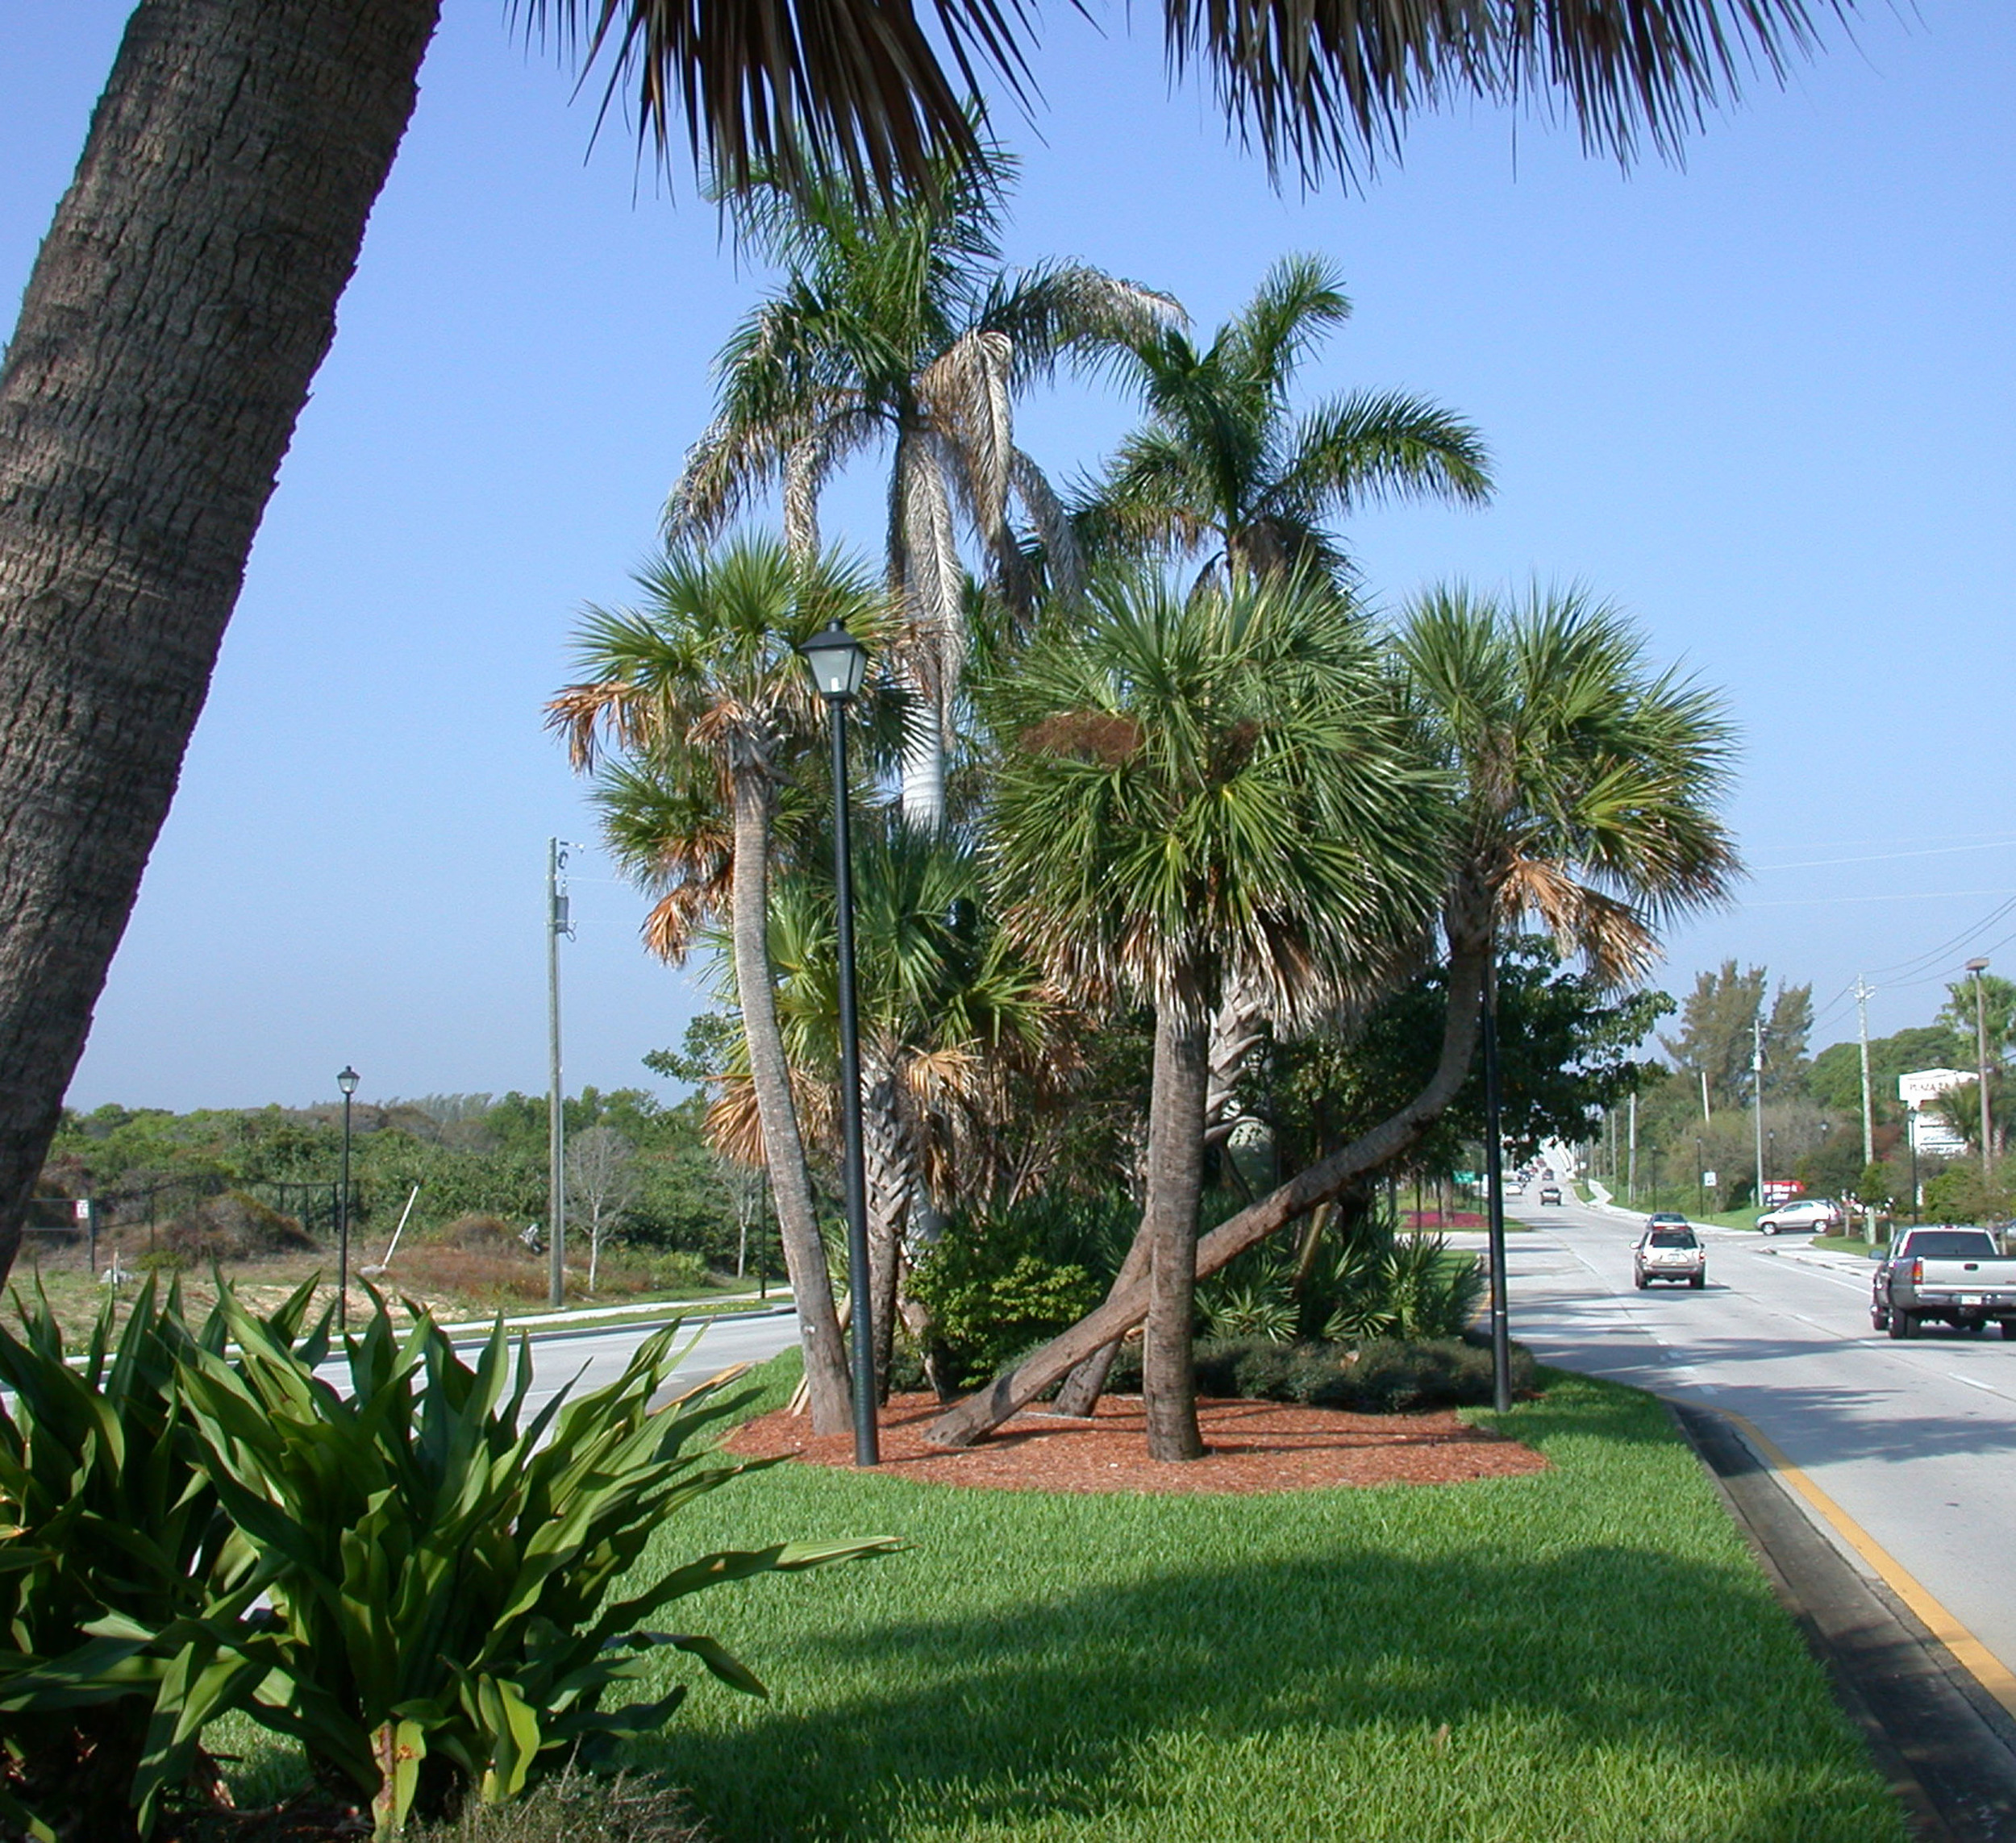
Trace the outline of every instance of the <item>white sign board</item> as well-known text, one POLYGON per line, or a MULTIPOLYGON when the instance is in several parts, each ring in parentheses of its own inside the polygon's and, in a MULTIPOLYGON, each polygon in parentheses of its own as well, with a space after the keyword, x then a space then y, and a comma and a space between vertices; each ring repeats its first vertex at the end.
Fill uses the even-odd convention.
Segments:
POLYGON ((1712 1170, 1704 1170, 1701 1175, 1701 1184, 1705 1188, 1714 1188, 1718 1184, 1718 1173, 1712 1170))
POLYGON ((1938 1068, 1902 1074, 1898 1078, 1898 1097, 1912 1110, 1922 1109, 1951 1088, 1976 1081, 1976 1071, 1938 1068))
POLYGON ((1947 1158, 1960 1156, 1968 1150, 1968 1141, 1942 1117, 1926 1109, 1914 1109, 1909 1116, 1912 1149, 1920 1155, 1947 1158))

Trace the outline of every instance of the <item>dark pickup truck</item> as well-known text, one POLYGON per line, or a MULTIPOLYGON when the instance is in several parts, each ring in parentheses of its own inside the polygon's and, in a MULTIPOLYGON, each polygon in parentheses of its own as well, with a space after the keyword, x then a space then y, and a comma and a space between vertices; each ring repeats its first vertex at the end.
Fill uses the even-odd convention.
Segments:
POLYGON ((1978 1228, 1935 1227, 1909 1229, 1893 1242, 1872 1279, 1872 1324, 1895 1339, 1910 1338, 1922 1323, 1942 1321, 1965 1333, 1980 1333, 1990 1322, 1998 1323, 2005 1339, 2016 1339, 2016 1259, 2003 1258, 1993 1236, 1978 1228))

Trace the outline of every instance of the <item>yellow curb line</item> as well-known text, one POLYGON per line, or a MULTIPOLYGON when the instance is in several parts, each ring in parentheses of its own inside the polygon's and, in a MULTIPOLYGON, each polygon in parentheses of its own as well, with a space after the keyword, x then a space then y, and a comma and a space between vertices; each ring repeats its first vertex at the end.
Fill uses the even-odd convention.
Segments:
POLYGON ((1786 1480, 1868 1564, 1889 1588, 2005 1710, 2016 1716, 2016 1675, 1905 1570, 1770 1438, 1746 1417, 1729 1409, 1721 1411, 1786 1480))

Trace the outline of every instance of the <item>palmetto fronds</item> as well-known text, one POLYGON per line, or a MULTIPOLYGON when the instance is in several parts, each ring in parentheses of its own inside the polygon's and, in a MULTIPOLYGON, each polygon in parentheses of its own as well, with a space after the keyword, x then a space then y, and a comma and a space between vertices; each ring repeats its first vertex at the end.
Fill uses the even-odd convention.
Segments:
MULTIPOLYGON (((1781 77, 1790 58, 1814 44, 1816 17, 1847 15, 1853 0, 1587 0, 1545 6, 1520 0, 1278 0, 1235 7, 1218 0, 1164 0, 1164 34, 1172 67, 1202 69, 1243 141, 1257 143, 1272 171, 1362 173, 1397 144, 1408 115, 1466 94, 1557 108, 1580 127, 1585 144, 1629 159, 1643 141, 1670 152, 1707 107, 1735 98, 1746 73, 1781 77)), ((736 181, 766 169, 797 183, 836 170, 857 193, 933 183, 948 159, 973 160, 985 149, 967 100, 989 72, 1018 99, 1026 97, 1035 21, 1023 0, 935 0, 923 18, 906 0, 739 0, 732 6, 657 0, 518 0, 535 28, 551 23, 609 72, 605 109, 626 92, 635 99, 639 135, 665 148, 674 114, 683 114, 693 157, 736 181)))
POLYGON ((1002 755, 990 839, 1012 926, 1060 976, 1087 990, 1117 988, 1182 1011, 1213 1005, 1230 983, 1257 988, 1277 1017, 1297 1017, 1384 972, 1396 941, 1414 939, 1441 888, 1443 780, 1416 755, 1369 634, 1332 588, 1316 578, 1244 579, 1203 595, 1185 595, 1162 576, 1127 575, 1097 580, 1073 627, 1044 631, 987 694, 1002 755))
POLYGON ((1722 901, 1740 870, 1733 842, 1717 810, 1730 780, 1734 736, 1718 696, 1677 672, 1652 670, 1640 634, 1618 611, 1579 591, 1535 592, 1514 607, 1456 587, 1427 594, 1409 611, 1397 638, 1427 738, 1462 785, 1462 859, 1506 920, 1534 913, 1604 980, 1626 980, 1646 969, 1661 921, 1722 901))
POLYGON ((1112 368, 1139 393, 1148 420, 1123 443, 1082 510, 1087 539, 1182 555, 1217 546, 1228 568, 1278 574, 1296 567, 1318 568, 1343 581, 1345 560, 1327 526, 1361 505, 1398 496, 1433 495, 1460 502, 1478 503, 1489 493, 1487 452, 1475 431, 1452 413, 1425 400, 1394 393, 1331 399, 1297 416, 1289 399, 1295 371, 1322 334, 1348 318, 1350 306, 1330 264, 1306 255, 1277 263, 1246 308, 1200 351, 1180 328, 1160 327, 1118 348, 1112 368))

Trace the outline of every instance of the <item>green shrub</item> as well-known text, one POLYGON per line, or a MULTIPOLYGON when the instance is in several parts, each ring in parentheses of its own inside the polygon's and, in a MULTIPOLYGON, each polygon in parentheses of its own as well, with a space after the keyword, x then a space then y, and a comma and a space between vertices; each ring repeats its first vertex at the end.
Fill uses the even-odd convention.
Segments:
POLYGON ((665 1518, 747 1467, 701 1464, 687 1447, 735 1404, 713 1387, 653 1413, 648 1405, 674 1365, 672 1327, 645 1342, 617 1381, 577 1399, 554 1401, 519 1425, 531 1377, 528 1352, 514 1357, 500 1323, 472 1369, 424 1317, 402 1337, 377 1298, 364 1332, 347 1340, 350 1393, 338 1394, 231 1299, 223 1301, 240 1358, 202 1350, 181 1367, 181 1388, 213 1479, 273 1606, 270 1617, 242 1610, 188 1637, 173 1666, 192 1689, 160 1770, 174 1768, 177 1746, 231 1702, 304 1746, 320 1779, 348 1784, 372 1803, 375 1837, 397 1836, 410 1812, 451 1813, 472 1791, 485 1803, 507 1800, 570 1757, 591 1762, 617 1741, 663 1724, 685 1691, 605 1710, 602 1699, 639 1677, 644 1654, 666 1645, 688 1652, 732 1687, 764 1693, 748 1670, 708 1638, 649 1630, 644 1622, 675 1600, 719 1582, 866 1555, 892 1546, 885 1541, 714 1553, 610 1597, 665 1518))
POLYGON ((298 1220, 279 1213, 241 1191, 230 1191, 206 1200, 160 1230, 161 1246, 190 1264, 260 1258, 313 1250, 316 1245, 298 1220))
MULTIPOLYGON (((1262 1400, 1377 1413, 1452 1406, 1488 1404, 1494 1398, 1493 1364, 1488 1342, 1445 1338, 1416 1341, 1372 1339, 1356 1345, 1308 1342, 1290 1346, 1267 1340, 1199 1340, 1193 1352, 1195 1384, 1200 1396, 1262 1400)), ((1137 1392, 1142 1384, 1139 1345, 1126 1344, 1113 1367, 1109 1385, 1117 1392, 1137 1392)), ((1533 1360, 1523 1346, 1513 1346, 1512 1382, 1516 1392, 1531 1390, 1533 1360)))
MULTIPOLYGON (((159 1632, 243 1601, 253 1558, 232 1533, 175 1392, 178 1365, 200 1352, 215 1358, 226 1348, 227 1317, 218 1309, 193 1333, 184 1321, 179 1292, 148 1279, 116 1336, 109 1300, 74 1364, 46 1297, 17 1300, 22 1335, 0 1326, 0 1382, 14 1398, 0 1420, 0 1612, 11 1648, 0 1656, 0 1722, 6 1754, 0 1766, 0 1818, 42 1837, 61 1824, 71 1835, 109 1841, 135 1833, 128 1789, 142 1757, 165 1667, 161 1656, 107 1635, 108 1620, 122 1631, 159 1632)), ((313 1284, 301 1288, 259 1325, 262 1335, 308 1367, 326 1353, 328 1314, 306 1325, 313 1284)), ((204 1770, 193 1746, 181 1757, 186 1770, 204 1770)))
POLYGON ((1006 1209, 976 1213, 956 1219, 921 1257, 910 1279, 910 1296, 928 1313, 939 1374, 952 1387, 973 1386, 990 1376, 1018 1354, 1040 1344, 1077 1321, 1097 1304, 1121 1258, 1118 1250, 1131 1228, 1124 1205, 1109 1200, 1038 1197, 1006 1209))

